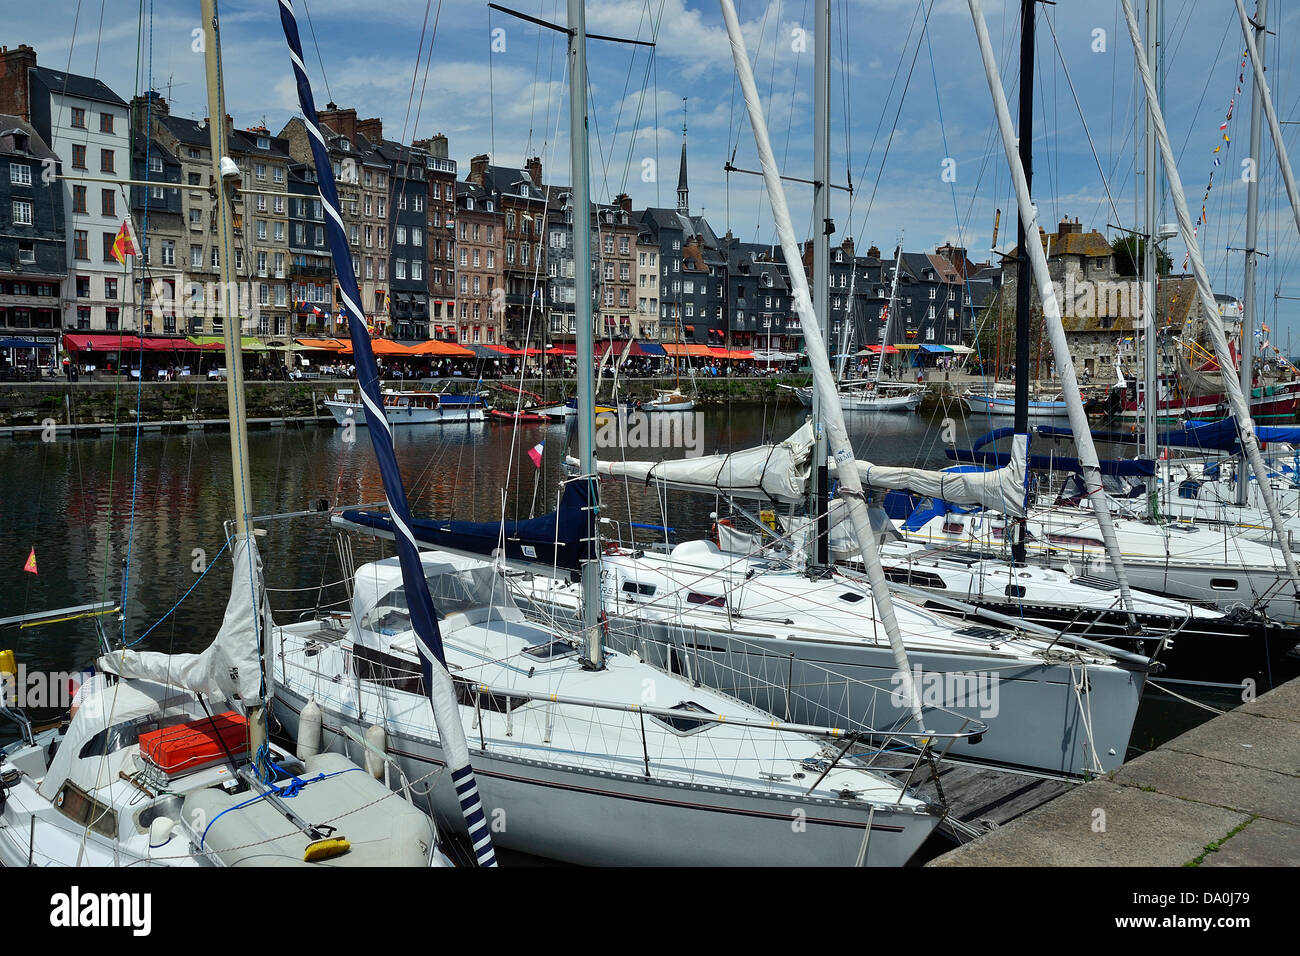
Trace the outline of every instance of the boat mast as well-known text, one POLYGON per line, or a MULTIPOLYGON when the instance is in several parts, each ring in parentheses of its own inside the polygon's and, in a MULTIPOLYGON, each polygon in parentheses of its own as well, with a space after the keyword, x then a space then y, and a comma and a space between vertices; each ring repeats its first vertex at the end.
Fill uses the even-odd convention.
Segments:
POLYGON ((1093 508, 1119 588, 1122 607, 1131 612, 1133 604, 1122 556, 1115 536, 1113 520, 1104 490, 1097 454, 1079 392, 1073 360, 1062 324, 1060 307, 1051 279, 1046 254, 1037 237, 1038 217, 1028 186, 1025 170, 1017 153, 1015 132, 980 0, 968 0, 1006 156, 1016 194, 1019 218, 1033 239, 1021 247, 1028 249, 1035 283, 1043 306, 1045 332, 1049 338, 1062 387, 1088 498, 1093 508))
MULTIPOLYGON (((1157 170, 1158 163, 1151 108, 1147 105, 1145 112, 1144 167, 1144 188, 1143 293, 1144 297, 1143 328, 1143 359, 1144 405, 1143 457, 1152 462, 1157 458, 1156 437, 1158 406, 1158 374, 1156 340, 1158 276, 1158 251, 1156 246, 1157 170)), ((1159 13, 1159 0, 1146 0, 1147 56, 1152 64, 1157 64, 1157 25, 1159 13)))
MULTIPOLYGON (((227 158, 227 130, 221 67, 220 32, 216 0, 200 0, 204 40, 209 136, 212 170, 216 193, 216 220, 221 297, 219 314, 223 316, 224 347, 233 485, 235 542, 232 553, 252 542, 248 445, 241 346, 242 336, 239 295, 233 269, 235 246, 232 217, 232 200, 222 165, 234 163, 227 158)), ((249 707, 248 718, 250 754, 255 756, 267 741, 266 705, 272 686, 265 646, 262 653, 265 687, 265 699, 249 707)), ((259 631, 261 619, 259 614, 256 618, 259 631)))
POLYGON ((837 382, 843 381, 847 362, 849 349, 853 342, 856 325, 855 289, 856 283, 856 254, 850 257, 850 280, 844 318, 842 324, 836 375, 837 382))
MULTIPOLYGON (((1023 218, 1017 217, 1017 265, 1015 389, 1013 426, 1017 434, 1029 434, 1030 346, 1030 327, 1032 283, 1028 279, 1030 272, 1030 262, 1027 246, 1028 239, 1023 218)), ((1025 175, 1027 190, 1032 188, 1033 89, 1035 50, 1036 0, 1021 0, 1021 22, 1018 151, 1025 175)), ((1019 523, 1019 532, 1013 545, 1013 557, 1018 562, 1024 562, 1026 556, 1023 541, 1023 523, 1019 523)))
MULTIPOLYGON (((1259 173, 1261 162, 1262 114, 1263 85, 1258 71, 1253 76, 1249 151, 1248 155, 1255 164, 1255 173, 1248 182, 1243 295, 1243 314, 1240 337, 1240 378, 1241 388, 1249 405, 1253 384, 1254 331, 1257 326, 1255 319, 1258 221, 1259 173)), ((1266 34, 1265 23, 1268 0, 1257 0, 1256 16, 1253 26, 1255 33, 1255 49, 1252 54, 1263 58, 1266 34)), ((1237 472, 1236 491, 1236 504, 1245 505, 1248 501, 1249 484, 1244 454, 1237 472)), ((1223 369, 1224 376, 1231 374, 1231 369, 1223 369)))
MULTIPOLYGON (((1270 90, 1266 81, 1262 56, 1256 47, 1242 0, 1236 0, 1236 5, 1256 85, 1261 94, 1261 101, 1275 148, 1280 174, 1287 192, 1296 225, 1300 230, 1300 196, 1286 149, 1270 90)), ((1261 20, 1263 15, 1261 6, 1261 20)))
MULTIPOLYGON (((1030 258, 1027 247, 1028 239, 1023 217, 1017 217, 1017 265, 1015 390, 1013 426, 1015 433, 1029 435, 1030 349, 1031 306, 1030 258)), ((1021 22, 1018 151, 1028 190, 1032 183, 1033 87, 1035 54, 1036 0, 1021 0, 1021 22)), ((1013 562, 1023 565, 1027 559, 1024 518, 1016 518, 1009 527, 1013 562)), ((1034 235, 1031 240, 1038 243, 1038 236, 1034 235)))
MULTIPOLYGON (((812 269, 813 277, 812 308, 824 342, 829 340, 829 238, 832 227, 829 213, 830 13, 830 0, 816 0, 814 14, 814 173, 813 216, 814 228, 812 269)), ((815 519, 816 532, 809 547, 809 560, 813 566, 823 568, 830 565, 829 544, 829 485, 827 459, 828 448, 824 425, 825 397, 821 395, 814 375, 812 412, 815 441, 815 470, 810 487, 810 510, 815 519)))
MULTIPOLYGON (((575 270, 576 347, 578 359, 577 414, 579 474, 589 482, 588 507, 597 508, 595 437, 595 397, 593 387, 593 354, 590 197, 586 85, 587 80, 584 0, 568 0, 567 11, 570 70, 570 160, 575 214, 574 255, 578 266, 575 270)), ((593 554, 581 563, 582 605, 582 627, 586 665, 593 669, 604 668, 604 655, 599 624, 600 606, 600 561, 597 549, 591 549, 593 554)))
POLYGON ((849 514, 878 615, 890 644, 900 686, 896 697, 908 708, 918 728, 924 728, 921 706, 895 612, 890 589, 882 567, 857 464, 846 430, 841 402, 834 385, 824 337, 814 313, 800 253, 746 47, 732 0, 720 0, 736 69, 750 119, 768 197, 792 288, 791 293, 799 318, 814 379, 814 392, 822 394, 826 439, 838 464, 839 495, 849 514))
MULTIPOLYGON (((1238 381, 1230 372, 1233 364, 1206 266, 1193 227, 1181 180, 1145 53, 1131 0, 1122 0, 1126 23, 1141 74, 1147 101, 1153 105, 1153 115, 1161 157, 1183 240, 1194 272, 1205 323, 1210 332, 1230 409, 1236 419, 1240 442, 1245 456, 1249 461, 1276 536, 1275 544, 1280 549, 1292 584, 1300 591, 1300 578, 1260 449, 1247 399, 1243 395, 1238 381)), ((1253 46, 1253 38, 1247 33, 1247 46, 1253 46)), ((1256 70, 1262 69, 1262 64, 1256 62, 1256 70)))
POLYGON ((889 333, 893 320, 899 277, 901 268, 902 234, 900 230, 899 242, 896 248, 894 258, 895 265, 891 285, 890 296, 887 303, 885 321, 882 340, 880 346, 879 360, 877 364, 874 379, 875 383, 879 383, 882 377, 888 343, 889 333))

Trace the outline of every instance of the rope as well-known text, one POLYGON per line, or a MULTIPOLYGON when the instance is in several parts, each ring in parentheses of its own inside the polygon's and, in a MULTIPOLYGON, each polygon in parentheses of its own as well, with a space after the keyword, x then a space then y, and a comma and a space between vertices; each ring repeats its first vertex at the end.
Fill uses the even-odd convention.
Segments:
MULTIPOLYGON (((290 774, 292 780, 283 787, 271 786, 267 791, 218 813, 206 826, 200 838, 199 847, 203 848, 209 831, 221 817, 233 811, 240 810, 271 796, 275 796, 288 799, 296 796, 307 786, 349 772, 362 772, 362 767, 350 767, 327 774, 322 772, 315 777, 305 781, 295 775, 290 774)), ((271 761, 270 765, 283 773, 289 773, 271 761)))
POLYGON ((231 539, 227 539, 213 559, 205 568, 199 577, 172 607, 140 636, 130 643, 123 649, 129 649, 144 640, 150 633, 175 612, 189 595, 201 582, 211 568, 215 565, 216 561, 229 545, 231 539))

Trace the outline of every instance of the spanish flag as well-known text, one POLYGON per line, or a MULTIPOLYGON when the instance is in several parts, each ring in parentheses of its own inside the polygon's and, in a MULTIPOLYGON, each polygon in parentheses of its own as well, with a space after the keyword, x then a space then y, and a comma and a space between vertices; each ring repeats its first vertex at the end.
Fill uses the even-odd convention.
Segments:
POLYGON ((134 256, 139 254, 137 248, 135 237, 128 218, 123 223, 114 241, 111 252, 115 260, 124 265, 128 255, 134 256))

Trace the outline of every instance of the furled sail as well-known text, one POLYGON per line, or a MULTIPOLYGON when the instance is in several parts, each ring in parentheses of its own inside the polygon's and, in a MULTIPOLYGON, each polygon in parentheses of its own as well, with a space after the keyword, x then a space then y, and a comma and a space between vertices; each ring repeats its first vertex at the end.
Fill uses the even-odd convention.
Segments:
MULTIPOLYGON (((813 446, 812 427, 806 423, 785 441, 718 455, 653 462, 632 460, 598 462, 598 473, 606 477, 625 478, 674 489, 790 504, 806 499, 813 446)), ((1014 516, 1026 515, 1027 464, 1028 437, 1016 436, 1006 465, 989 471, 950 471, 876 465, 868 461, 856 460, 864 490, 907 490, 925 496, 934 496, 962 506, 980 506, 1014 516)), ((832 475, 838 470, 835 460, 830 461, 832 475)))
POLYGON ((395 533, 394 538, 402 570, 424 678, 447 763, 478 864, 484 867, 497 864, 469 755, 455 689, 447 669, 438 625, 416 542, 409 529, 410 511, 393 446, 390 422, 385 417, 377 367, 367 328, 351 254, 344 228, 333 170, 319 125, 310 84, 303 64, 301 43, 291 0, 279 0, 281 24, 288 44, 299 101, 313 157, 328 236, 351 341, 362 402, 395 533))
POLYGON ((254 540, 237 536, 233 546, 234 573, 229 597, 222 623, 211 645, 200 653, 172 654, 162 652, 122 650, 103 655, 98 662, 99 669, 126 678, 139 678, 186 689, 198 694, 217 697, 245 706, 261 701, 262 681, 260 650, 261 638, 272 625, 264 591, 261 561, 254 540))

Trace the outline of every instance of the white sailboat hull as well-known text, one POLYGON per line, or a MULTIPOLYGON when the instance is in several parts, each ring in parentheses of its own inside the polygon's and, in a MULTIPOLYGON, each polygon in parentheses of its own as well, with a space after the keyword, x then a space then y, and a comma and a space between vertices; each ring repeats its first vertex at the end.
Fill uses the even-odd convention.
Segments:
MULTIPOLYGON (((904 865, 938 824, 940 816, 887 775, 866 765, 873 748, 851 745, 842 732, 786 728, 773 715, 612 650, 600 670, 585 669, 565 631, 528 619, 507 597, 515 586, 483 563, 437 551, 422 555, 434 593, 442 594, 442 640, 486 816, 499 846, 566 861, 594 865, 854 865, 869 830, 866 865, 904 865), (473 587, 453 588, 441 569, 451 563, 477 574, 473 587), (478 603, 491 589, 492 605, 478 603)), ((446 766, 447 756, 419 670, 395 558, 359 568, 354 578, 353 612, 275 628, 276 716, 292 735, 309 698, 322 709, 325 748, 364 757, 345 729, 362 738, 373 725, 383 728, 387 754, 399 762, 406 779, 389 776, 393 789, 432 790, 433 804, 449 829, 464 825, 446 766)))
MULTIPOLYGON (((915 411, 921 403, 922 393, 919 389, 899 390, 891 390, 872 392, 866 392, 862 390, 842 390, 840 394, 841 406, 845 412, 862 411, 915 411)), ((812 388, 795 388, 795 393, 804 407, 812 407, 812 388)))
MULTIPOLYGON (((794 721, 880 727, 902 711, 888 698, 896 685, 897 666, 883 631, 866 610, 851 619, 815 619, 842 588, 833 583, 802 606, 780 602, 805 579, 795 573, 756 577, 751 584, 771 602, 767 613, 737 613, 701 604, 688 591, 717 591, 703 570, 689 575, 696 585, 670 591, 662 578, 663 565, 623 555, 603 560, 611 645, 794 721), (637 585, 655 582, 655 596, 637 600, 637 585)), ((991 638, 938 636, 962 627, 961 622, 896 601, 910 662, 937 685, 954 687, 978 674, 997 674, 997 705, 993 708, 946 693, 923 702, 946 710, 926 710, 927 729, 954 733, 966 718, 983 721, 990 728, 978 744, 957 744, 954 757, 1078 777, 1094 767, 1111 770, 1123 762, 1146 674, 1073 655, 1034 654, 1009 646, 1007 631, 990 630, 991 638), (1086 670, 1089 691, 1082 699, 1074 690, 1086 670)), ((525 591, 535 613, 571 619, 578 613, 579 588, 566 582, 535 577, 525 591)))
MULTIPOLYGON (((775 799, 739 789, 703 789, 646 778, 634 772, 619 774, 560 767, 543 761, 477 749, 477 731, 467 727, 479 791, 488 820, 502 821, 492 834, 496 846, 551 859, 592 866, 854 866, 865 835, 865 814, 836 808, 832 802, 794 797, 775 799), (802 833, 790 825, 802 816, 806 828, 802 833)), ((875 813, 864 866, 904 866, 938 825, 938 818, 904 809, 875 813)), ((389 749, 409 779, 418 780, 445 766, 445 754, 432 729, 396 730, 388 729, 389 749)), ((356 758, 362 756, 340 728, 363 734, 369 722, 351 713, 316 699, 325 710, 322 744, 331 749, 344 748, 356 758)), ((436 778, 432 794, 441 829, 462 831, 458 801, 445 771, 436 778)), ((275 713, 290 734, 297 733, 297 715, 306 701, 296 688, 279 688, 275 713)))
MULTIPOLYGON (((434 408, 406 406, 385 406, 385 415, 391 425, 446 424, 486 421, 486 410, 481 404, 467 405, 438 406, 434 408)), ((340 427, 350 422, 359 427, 367 427, 364 406, 359 402, 351 402, 330 399, 323 402, 340 427)))

